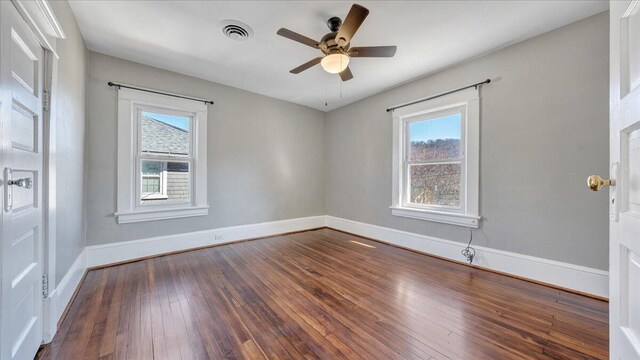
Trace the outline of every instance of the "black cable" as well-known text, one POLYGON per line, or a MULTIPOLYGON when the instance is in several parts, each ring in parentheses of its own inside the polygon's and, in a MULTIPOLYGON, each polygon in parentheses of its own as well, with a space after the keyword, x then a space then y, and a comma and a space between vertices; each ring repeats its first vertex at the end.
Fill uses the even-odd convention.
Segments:
POLYGON ((475 250, 471 245, 473 238, 473 233, 471 227, 469 227, 470 237, 470 239, 467 245, 467 247, 462 250, 461 253, 467 260, 471 265, 476 254, 475 250))

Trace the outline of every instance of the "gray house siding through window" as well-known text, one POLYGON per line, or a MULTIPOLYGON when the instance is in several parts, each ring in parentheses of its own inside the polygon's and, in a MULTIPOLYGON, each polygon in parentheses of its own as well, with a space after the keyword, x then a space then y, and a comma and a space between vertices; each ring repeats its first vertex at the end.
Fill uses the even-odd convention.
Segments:
MULTIPOLYGON (((144 116, 142 119, 142 152, 153 154, 178 155, 188 155, 189 151, 189 132, 180 128, 176 127, 149 117, 144 116)), ((189 190, 190 174, 187 162, 166 162, 166 187, 165 191, 166 197, 162 197, 154 196, 153 199, 144 200, 144 194, 142 203, 155 203, 169 201, 176 202, 189 201, 189 190)), ((143 176, 143 185, 145 180, 143 176)), ((157 181, 151 184, 157 184, 157 181)))

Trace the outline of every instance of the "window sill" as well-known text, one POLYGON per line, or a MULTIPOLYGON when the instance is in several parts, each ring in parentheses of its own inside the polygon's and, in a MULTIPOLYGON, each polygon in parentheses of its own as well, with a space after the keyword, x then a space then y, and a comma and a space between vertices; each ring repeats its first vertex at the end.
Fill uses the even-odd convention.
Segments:
POLYGON ((121 213, 115 213, 116 220, 118 224, 134 223, 139 222, 162 220, 182 218, 208 215, 208 206, 204 206, 202 207, 167 208, 159 209, 141 210, 133 212, 121 213))
POLYGON ((165 195, 150 195, 144 196, 144 194, 141 200, 143 201, 162 200, 167 200, 169 196, 165 195))
POLYGON ((428 210, 416 209, 403 207, 391 206, 392 215, 397 216, 442 223, 474 228, 478 228, 481 217, 479 216, 428 210))

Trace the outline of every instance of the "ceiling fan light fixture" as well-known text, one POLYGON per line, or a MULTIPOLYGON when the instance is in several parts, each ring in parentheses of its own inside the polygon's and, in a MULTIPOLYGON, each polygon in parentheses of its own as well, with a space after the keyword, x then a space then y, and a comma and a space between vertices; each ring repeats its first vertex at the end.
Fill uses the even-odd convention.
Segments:
POLYGON ((347 68, 350 60, 349 56, 341 53, 337 53, 335 54, 330 54, 324 57, 321 61, 321 65, 326 72, 333 74, 337 74, 341 72, 347 68))
POLYGON ((320 51, 324 54, 315 58, 289 71, 293 74, 298 74, 316 65, 320 64, 327 73, 338 74, 343 82, 353 79, 353 75, 349 67, 350 58, 374 58, 393 57, 396 52, 397 46, 380 46, 352 47, 349 43, 369 13, 369 10, 358 4, 353 4, 350 9, 344 21, 337 17, 333 17, 328 20, 327 24, 331 32, 325 35, 318 41, 285 28, 280 28, 276 34, 320 51))

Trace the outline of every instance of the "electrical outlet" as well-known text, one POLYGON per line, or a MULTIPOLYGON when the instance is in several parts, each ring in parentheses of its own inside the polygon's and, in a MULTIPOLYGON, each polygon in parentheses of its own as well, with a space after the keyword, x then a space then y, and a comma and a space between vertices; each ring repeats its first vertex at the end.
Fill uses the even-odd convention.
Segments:
POLYGON ((214 237, 214 238, 216 241, 220 241, 224 240, 224 239, 223 235, 216 234, 214 237))

